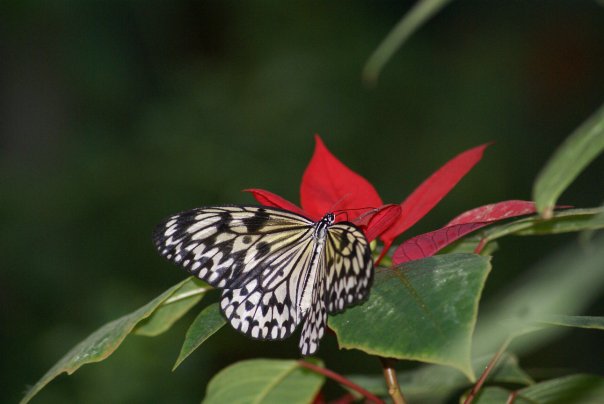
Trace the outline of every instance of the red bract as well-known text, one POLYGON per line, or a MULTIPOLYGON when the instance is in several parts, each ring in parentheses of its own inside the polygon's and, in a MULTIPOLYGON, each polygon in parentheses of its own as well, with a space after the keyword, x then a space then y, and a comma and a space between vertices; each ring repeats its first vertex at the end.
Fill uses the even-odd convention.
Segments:
MULTIPOLYGON (((395 238, 425 216, 470 170, 482 157, 486 144, 468 150, 458 155, 448 162, 427 179, 407 198, 400 205, 384 205, 376 190, 369 181, 347 167, 328 150, 318 135, 315 135, 316 144, 313 156, 304 173, 300 189, 301 203, 300 207, 271 192, 258 189, 247 189, 263 205, 283 208, 303 215, 313 220, 319 220, 325 213, 334 211, 346 213, 337 216, 337 220, 347 220, 361 226, 369 242, 379 236, 385 245, 378 262, 388 250, 395 238)), ((466 218, 459 217, 447 227, 427 236, 423 240, 434 242, 436 246, 431 250, 426 248, 423 241, 416 243, 418 251, 423 251, 430 255, 429 250, 434 253, 454 240, 478 228, 476 222, 493 222, 497 212, 488 216, 485 212, 494 207, 477 209, 466 213, 466 218), (487 219, 477 219, 479 214, 487 215, 487 219), (463 227, 452 227, 455 225, 463 225, 463 227), (472 213, 476 216, 471 221, 472 213)), ((413 244, 406 244, 408 248, 398 255, 402 257, 407 254, 412 257, 421 255, 420 253, 406 252, 411 251, 413 244)))
POLYGON ((536 213, 535 204, 528 201, 510 200, 493 204, 482 206, 463 213, 452 220, 444 227, 440 229, 414 237, 402 243, 395 251, 392 259, 394 264, 397 264, 434 255, 438 251, 462 237, 474 231, 498 221, 514 217, 536 213))

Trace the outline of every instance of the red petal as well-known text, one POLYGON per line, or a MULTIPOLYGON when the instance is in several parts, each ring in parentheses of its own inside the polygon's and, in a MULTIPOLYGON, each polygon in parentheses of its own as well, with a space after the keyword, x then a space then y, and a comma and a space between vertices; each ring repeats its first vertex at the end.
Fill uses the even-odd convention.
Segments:
POLYGON ((356 218, 353 223, 358 226, 363 230, 368 241, 370 242, 379 236, 383 232, 390 227, 393 222, 400 216, 401 209, 400 206, 393 204, 389 204, 365 213, 356 218))
POLYGON ((301 205, 304 210, 313 217, 320 218, 326 213, 335 210, 345 210, 363 208, 376 208, 382 206, 381 199, 372 185, 364 178, 347 167, 329 152, 318 135, 315 135, 316 146, 313 156, 303 175, 301 187, 301 205))
POLYGON ((484 150, 489 144, 486 144, 470 149, 458 155, 444 165, 427 179, 404 201, 400 205, 402 209, 402 214, 398 221, 381 236, 385 244, 391 243, 396 237, 414 224, 432 209, 473 167, 482 158, 484 150))
POLYGON ((299 214, 308 218, 308 214, 304 212, 301 208, 285 199, 269 191, 264 190, 260 189, 245 189, 244 192, 250 192, 259 203, 265 206, 281 208, 299 214))
POLYGON ((485 221, 490 222, 523 215, 532 214, 536 212, 534 201, 510 200, 497 203, 486 205, 464 212, 449 222, 447 226, 472 222, 481 222, 485 221))
POLYGON ((478 222, 476 223, 468 223, 455 225, 442 228, 435 231, 423 234, 410 239, 401 244, 395 251, 392 259, 394 264, 398 264, 417 259, 428 257, 433 255, 441 249, 467 234, 491 223, 492 222, 478 222))
POLYGON ((432 232, 423 234, 406 241, 397 248, 393 255, 393 263, 398 264, 411 260, 432 256, 441 249, 471 232, 498 221, 514 217, 536 213, 535 203, 528 201, 512 200, 496 203, 482 206, 465 212, 455 218, 450 222, 445 227, 432 232))

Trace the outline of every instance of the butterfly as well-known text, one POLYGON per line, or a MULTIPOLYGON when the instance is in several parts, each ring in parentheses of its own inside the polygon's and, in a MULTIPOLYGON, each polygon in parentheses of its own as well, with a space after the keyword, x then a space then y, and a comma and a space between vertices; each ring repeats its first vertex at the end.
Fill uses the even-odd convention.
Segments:
POLYGON ((367 298, 373 277, 373 263, 369 245, 362 231, 350 222, 335 222, 335 213, 327 213, 317 222, 296 213, 273 207, 225 205, 199 208, 179 213, 164 220, 154 231, 154 242, 160 254, 216 288, 222 288, 220 308, 233 328, 254 339, 280 340, 290 336, 299 324, 303 323, 299 345, 302 355, 310 355, 316 352, 326 327, 327 315, 343 311, 347 307, 367 298))

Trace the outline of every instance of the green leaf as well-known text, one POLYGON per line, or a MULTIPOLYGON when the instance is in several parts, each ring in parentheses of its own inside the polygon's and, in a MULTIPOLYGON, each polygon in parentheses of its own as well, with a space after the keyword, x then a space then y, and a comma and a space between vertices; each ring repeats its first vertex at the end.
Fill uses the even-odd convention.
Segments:
POLYGON ((604 221, 603 208, 593 208, 589 209, 574 209, 566 211, 557 212, 550 220, 541 220, 537 218, 533 218, 529 220, 530 226, 526 228, 516 231, 515 234, 520 235, 538 235, 557 234, 569 232, 576 232, 588 230, 596 230, 604 228, 604 221))
POLYGON ((556 151, 537 177, 533 189, 533 198, 536 203, 537 210, 545 217, 549 217, 556 203, 557 199, 587 165, 604 150, 604 106, 601 106, 591 117, 572 133, 556 151))
POLYGON ((556 314, 577 315, 594 301, 604 289, 604 272, 601 267, 604 260, 604 235, 594 239, 590 250, 576 244, 553 255, 533 269, 525 272, 519 279, 511 280, 509 289, 481 306, 481 317, 474 340, 475 352, 490 352, 498 349, 502 342, 511 336, 530 332, 514 342, 514 349, 516 353, 524 352, 546 343, 561 332, 561 328, 547 328, 536 333, 531 331, 546 327, 544 325, 536 326, 540 320, 556 314))
POLYGON ((510 235, 535 235, 558 234, 568 232, 575 232, 587 230, 595 230, 604 228, 604 208, 600 207, 598 208, 576 209, 571 209, 557 212, 549 219, 544 219, 534 216, 513 221, 498 225, 492 226, 482 232, 481 236, 485 241, 490 243, 499 238, 510 235))
MULTIPOLYGON (((487 387, 480 390, 475 397, 472 404, 504 404, 513 402, 515 404, 537 404, 537 403, 529 401, 522 397, 517 395, 511 402, 510 399, 512 392, 503 388, 499 387, 487 387)), ((467 393, 463 396, 464 400, 468 393, 467 393)))
POLYGON ((452 0, 419 0, 412 8, 397 24, 373 53, 365 65, 363 72, 363 79, 370 84, 375 84, 380 73, 384 66, 392 56, 412 34, 416 31, 447 4, 452 0))
POLYGON ((581 374, 576 374, 542 382, 518 391, 518 395, 529 400, 533 403, 546 404, 562 403, 585 404, 602 402, 602 397, 604 397, 604 379, 600 376, 581 374))
POLYGON ((139 323, 134 329, 134 333, 138 335, 149 336, 156 336, 166 331, 179 319, 183 316, 195 305, 201 300, 206 291, 212 288, 200 280, 192 277, 190 282, 184 283, 180 289, 173 293, 171 297, 167 299, 148 317, 139 323))
MULTIPOLYGON (((454 393, 464 388, 470 388, 470 383, 466 377, 456 370, 451 368, 437 365, 426 365, 417 369, 398 373, 398 381, 405 398, 411 402, 428 402, 433 403, 448 402, 454 393)), ((487 383, 499 383, 529 385, 535 382, 520 368, 516 356, 504 353, 487 379, 487 383)), ((346 377, 374 394, 381 396, 389 396, 383 375, 354 375, 346 377)), ((488 355, 474 360, 472 364, 476 373, 481 373, 493 355, 488 355)))
MULTIPOLYGON (((541 382, 525 388, 516 391, 516 396, 513 404, 558 404, 562 403, 585 404, 593 404, 602 402, 602 397, 604 397, 604 379, 600 376, 577 374, 541 382)), ((479 392, 472 403, 479 404, 502 404, 507 402, 511 392, 501 388, 495 387, 487 387, 479 392)))
POLYGON ((129 314, 102 326, 73 348, 62 358, 29 390, 21 401, 22 404, 26 403, 51 381, 62 373, 72 374, 83 365, 104 360, 116 350, 125 338, 139 322, 148 317, 165 301, 185 285, 193 282, 191 277, 172 287, 141 308, 129 314))
POLYGON ((220 312, 219 305, 218 303, 213 303, 204 309, 191 324, 187 332, 177 360, 173 368, 174 371, 180 364, 186 358, 196 349, 211 336, 226 324, 226 321, 224 317, 220 312))
POLYGON ((356 348, 373 355, 392 358, 407 359, 452 366, 473 378, 470 355, 472 334, 474 329, 480 295, 490 268, 489 258, 467 254, 452 254, 436 256, 403 264, 399 269, 377 269, 375 283, 370 294, 368 301, 329 318, 329 325, 337 335, 340 346, 347 349, 356 348))
POLYGON ((551 325, 580 328, 593 329, 604 330, 604 317, 584 316, 575 316, 559 315, 555 316, 547 316, 539 320, 540 323, 551 325))
POLYGON ((324 381, 324 377, 300 366, 297 361, 289 360, 254 359, 236 363, 224 369, 214 376, 208 385, 206 395, 203 402, 207 404, 237 403, 239 404, 256 403, 271 404, 269 403, 305 404, 311 402, 324 381))

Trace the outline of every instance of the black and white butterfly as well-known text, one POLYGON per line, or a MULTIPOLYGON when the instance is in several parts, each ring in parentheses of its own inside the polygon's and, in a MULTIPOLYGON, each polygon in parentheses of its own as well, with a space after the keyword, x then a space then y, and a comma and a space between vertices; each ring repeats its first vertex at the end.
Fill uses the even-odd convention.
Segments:
POLYGON ((315 353, 324 333, 328 314, 340 312, 348 306, 363 300, 368 294, 373 279, 373 265, 370 248, 362 231, 350 222, 335 222, 335 215, 329 212, 317 223, 296 213, 276 208, 249 206, 218 206, 193 209, 169 217, 155 229, 154 242, 161 255, 213 286, 223 289, 220 304, 223 313, 234 328, 252 338, 276 340, 290 336, 299 324, 304 322, 299 345, 303 356, 315 353))

